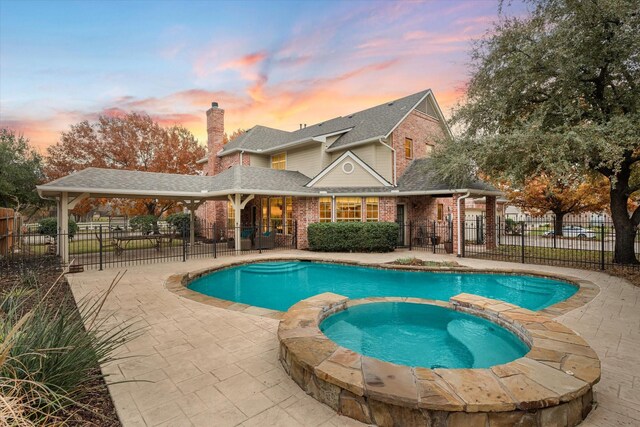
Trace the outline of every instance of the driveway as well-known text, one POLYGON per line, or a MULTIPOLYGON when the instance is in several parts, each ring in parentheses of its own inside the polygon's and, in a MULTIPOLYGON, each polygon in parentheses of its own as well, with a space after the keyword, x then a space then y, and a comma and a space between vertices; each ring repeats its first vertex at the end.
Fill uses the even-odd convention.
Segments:
MULTIPOLYGON (((252 260, 302 256, 376 263, 391 261, 399 257, 416 256, 426 260, 455 260, 464 265, 480 268, 485 267, 560 273, 588 279, 601 287, 601 293, 590 303, 557 319, 583 336, 597 352, 602 362, 602 380, 595 388, 599 404, 582 426, 640 426, 640 289, 622 280, 599 272, 471 259, 456 259, 450 256, 417 252, 399 251, 389 254, 316 254, 300 251, 288 251, 147 265, 131 267, 105 304, 105 311, 113 315, 111 322, 134 321, 145 330, 142 335, 126 345, 119 355, 126 357, 102 368, 111 382, 142 380, 109 385, 119 416, 124 426, 354 426, 361 424, 349 418, 339 416, 331 409, 308 396, 287 376, 278 361, 277 320, 214 307, 179 297, 165 288, 164 281, 171 275, 224 264, 241 259, 252 260)), ((77 300, 106 290, 118 269, 70 274, 68 279, 77 300)))

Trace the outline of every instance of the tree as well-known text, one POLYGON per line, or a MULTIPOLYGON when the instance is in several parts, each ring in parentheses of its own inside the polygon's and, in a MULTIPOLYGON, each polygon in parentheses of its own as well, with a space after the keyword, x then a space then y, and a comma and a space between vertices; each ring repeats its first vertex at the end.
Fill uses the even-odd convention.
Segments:
MULTIPOLYGON (((201 168, 195 162, 205 155, 205 150, 188 130, 180 126, 164 128, 155 123, 148 115, 135 113, 118 116, 100 116, 95 123, 84 121, 71 127, 69 131, 63 132, 59 142, 49 147, 46 168, 47 179, 55 179, 86 168, 91 167, 183 174, 197 174, 201 168)), ((158 199, 121 200, 116 205, 130 215, 143 214, 152 215, 157 218, 164 213, 179 209, 174 201, 158 199)), ((79 206, 74 212, 86 211, 92 201, 79 206)))
POLYGON ((16 135, 11 129, 0 129, 0 203, 5 207, 13 208, 18 212, 31 211, 31 215, 47 202, 40 198, 36 191, 35 186, 43 180, 43 169, 41 156, 29 146, 29 140, 21 135, 16 135))
POLYGON ((525 17, 508 17, 503 15, 486 36, 475 43, 471 52, 472 71, 465 100, 453 113, 453 124, 460 132, 455 141, 445 141, 434 155, 439 173, 453 183, 463 183, 477 170, 495 179, 504 180, 523 186, 527 181, 542 175, 563 178, 579 174, 597 173, 608 179, 611 214, 616 232, 614 260, 618 263, 638 263, 634 251, 636 230, 640 220, 640 210, 628 211, 629 198, 640 188, 638 165, 640 158, 640 15, 637 2, 622 0, 528 0, 533 10, 525 17))
POLYGON ((233 131, 231 135, 227 135, 226 131, 223 136, 223 144, 227 144, 230 141, 247 132, 243 128, 239 128, 234 131, 233 131))
POLYGON ((521 189, 511 189, 506 192, 511 203, 522 208, 534 216, 542 216, 550 211, 554 213, 554 234, 562 237, 563 221, 566 214, 578 214, 586 212, 600 212, 608 206, 608 186, 606 180, 601 177, 590 177, 586 178, 577 176, 566 180, 554 179, 542 174, 541 176, 528 180, 521 189))

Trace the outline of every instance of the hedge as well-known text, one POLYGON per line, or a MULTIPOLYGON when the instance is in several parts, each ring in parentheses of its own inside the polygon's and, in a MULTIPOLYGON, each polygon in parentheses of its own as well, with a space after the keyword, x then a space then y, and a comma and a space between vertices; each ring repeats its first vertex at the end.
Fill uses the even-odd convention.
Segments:
POLYGON ((129 222, 129 225, 133 231, 139 231, 146 235, 150 234, 154 229, 154 225, 157 226, 157 218, 153 215, 141 215, 133 217, 129 222))
POLYGON ((326 252, 389 252, 394 250, 397 244, 399 229, 399 225, 394 222, 338 222, 334 223, 313 223, 308 226, 308 240, 310 250, 326 252))
MULTIPOLYGON (((58 234, 57 218, 53 217, 48 217, 40 220, 38 224, 38 231, 40 234, 49 236, 53 238, 56 238, 58 234)), ((67 231, 69 239, 73 239, 79 228, 77 224, 73 219, 69 218, 68 223, 68 231, 67 231)))

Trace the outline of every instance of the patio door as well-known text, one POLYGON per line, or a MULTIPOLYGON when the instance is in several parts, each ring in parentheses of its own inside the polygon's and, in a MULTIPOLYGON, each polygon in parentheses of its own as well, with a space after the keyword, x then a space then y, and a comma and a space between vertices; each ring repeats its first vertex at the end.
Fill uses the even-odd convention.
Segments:
POLYGON ((405 232, 406 227, 405 226, 405 204, 397 204, 397 210, 396 221, 399 226, 399 230, 398 241, 397 246, 401 247, 406 245, 405 232))

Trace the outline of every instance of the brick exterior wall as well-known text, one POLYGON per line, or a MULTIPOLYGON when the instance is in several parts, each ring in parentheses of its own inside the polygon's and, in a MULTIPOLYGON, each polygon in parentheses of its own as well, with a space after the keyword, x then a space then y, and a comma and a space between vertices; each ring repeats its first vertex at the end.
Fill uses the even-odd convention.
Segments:
MULTIPOLYGON (((389 197, 379 197, 379 221, 386 222, 395 222, 397 218, 397 198, 389 197)), ((365 205, 365 211, 366 209, 366 203, 365 205)))
MULTIPOLYGON (((453 206, 452 215, 453 213, 453 253, 457 255, 458 253, 458 225, 459 221, 461 224, 460 229, 464 238, 464 230, 465 208, 465 199, 462 200, 460 206, 460 212, 457 211, 457 201, 462 195, 458 194, 454 194, 452 198, 453 206)), ((462 241, 462 255, 464 255, 464 241, 462 241)))
POLYGON ((486 249, 495 249, 496 245, 496 222, 495 224, 496 216, 496 196, 487 196, 486 199, 486 249))
POLYGON ((430 116, 415 110, 414 109, 407 117, 392 133, 392 141, 393 147, 396 151, 396 172, 399 179, 413 159, 427 157, 427 143, 432 145, 443 135, 441 126, 439 122, 430 116), (409 138, 413 140, 413 158, 408 160, 405 156, 405 152, 404 148, 405 138, 409 138))
POLYGON ((319 222, 319 198, 303 198, 297 197, 293 199, 293 216, 297 223, 297 249, 308 249, 308 239, 307 228, 309 224, 319 222))

